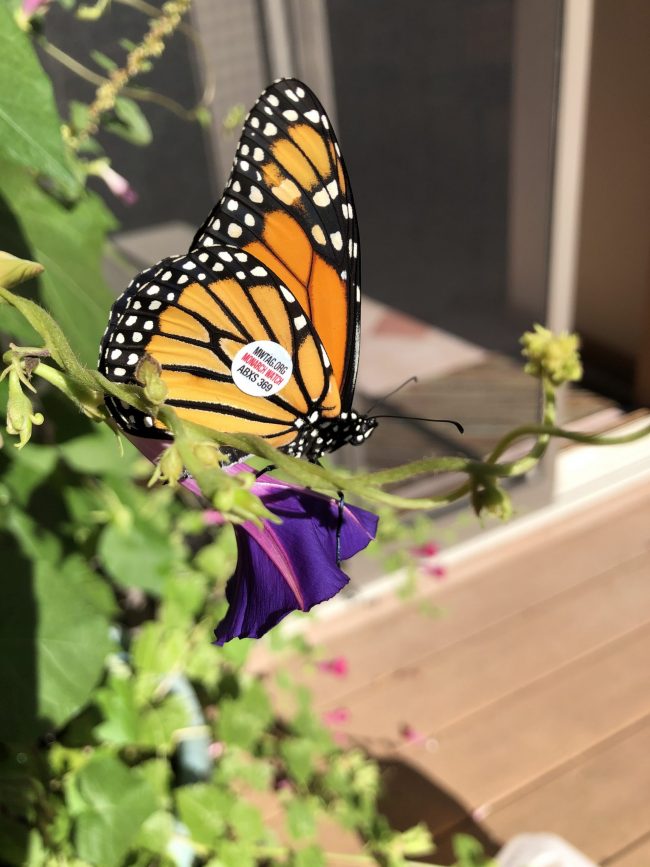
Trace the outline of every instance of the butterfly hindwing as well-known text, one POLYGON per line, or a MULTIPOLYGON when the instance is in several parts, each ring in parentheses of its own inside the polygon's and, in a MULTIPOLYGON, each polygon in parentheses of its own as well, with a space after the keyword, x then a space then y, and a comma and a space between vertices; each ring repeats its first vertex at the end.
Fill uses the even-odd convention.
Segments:
POLYGON ((295 296, 320 338, 330 358, 344 409, 349 409, 353 396, 359 352, 359 293, 360 271, 358 228, 349 180, 328 116, 315 95, 301 82, 288 79, 276 82, 262 93, 246 120, 227 187, 222 198, 194 239, 194 248, 208 248, 218 243, 235 244, 267 265, 295 296))
MULTIPOLYGON (((139 275, 115 304, 101 345, 100 370, 112 381, 133 383, 139 362, 146 353, 158 361, 168 392, 167 402, 183 418, 223 432, 250 433, 263 436, 279 447, 290 445, 308 416, 316 411, 322 418, 336 418, 340 412, 340 398, 326 351, 294 295, 258 260, 238 249, 217 243, 210 249, 197 250, 185 256, 168 258, 139 275), (263 340, 284 349, 291 358, 293 373, 279 392, 270 396, 245 394, 234 380, 233 361, 241 349, 263 340)), ((109 408, 124 429, 134 435, 167 437, 164 428, 152 418, 109 397, 109 408)))

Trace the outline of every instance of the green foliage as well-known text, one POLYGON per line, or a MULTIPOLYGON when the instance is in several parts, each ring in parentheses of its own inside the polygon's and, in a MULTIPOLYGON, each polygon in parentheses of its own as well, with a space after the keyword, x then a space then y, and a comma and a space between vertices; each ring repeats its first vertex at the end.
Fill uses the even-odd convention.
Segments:
MULTIPOLYGON (((30 39, 18 26, 7 3, 0 5, 0 79, 3 83, 0 93, 0 151, 6 158, 30 171, 43 174, 57 184, 68 197, 78 195, 81 186, 61 138, 59 118, 50 81, 43 73, 30 39)), ((8 170, 0 168, 0 176, 8 170)))
POLYGON ((133 772, 115 757, 98 755, 90 760, 74 777, 75 794, 71 796, 69 805, 75 818, 75 847, 80 858, 103 867, 119 867, 130 848, 144 822, 156 809, 156 799, 154 791, 146 777, 133 772))
POLYGON ((111 296, 103 278, 101 262, 107 232, 115 227, 115 221, 97 195, 84 192, 73 206, 61 203, 35 184, 29 174, 0 159, 0 193, 15 218, 32 258, 44 265, 46 269, 39 279, 41 300, 59 322, 82 361, 89 365, 95 365, 99 340, 104 329, 111 296))
MULTIPOLYGON (((105 241, 116 222, 98 197, 83 188, 96 154, 95 166, 108 164, 95 135, 100 128, 142 147, 151 141, 151 128, 139 106, 111 80, 92 104, 70 103, 68 128, 58 115, 51 86, 34 50, 35 35, 49 48, 41 23, 13 18, 12 4, 0 4, 0 211, 3 245, 20 260, 0 255, 0 328, 27 346, 6 352, 7 375, 0 385, 0 405, 7 406, 7 429, 28 449, 0 449, 0 534, 3 602, 0 611, 0 858, 14 867, 263 867, 323 867, 331 859, 315 841, 323 815, 358 833, 366 843, 360 862, 402 867, 431 850, 429 833, 419 826, 396 835, 378 815, 379 769, 358 750, 341 752, 316 715, 308 692, 284 678, 298 705, 292 717, 277 719, 265 682, 246 673, 249 640, 214 648, 211 630, 224 612, 223 589, 236 557, 231 529, 206 527, 200 515, 166 488, 144 489, 140 459, 105 427, 88 421, 104 419, 103 399, 106 392, 159 415, 177 437, 163 470, 175 483, 179 464, 189 468, 222 511, 234 520, 269 518, 250 488, 251 478, 230 479, 218 469, 218 446, 231 444, 274 459, 288 475, 322 490, 372 491, 378 503, 391 497, 364 479, 349 478, 281 456, 256 439, 210 436, 195 426, 181 425, 165 405, 155 367, 144 372, 143 388, 112 385, 92 369, 112 298, 101 275, 105 241), (275 812, 281 844, 267 825, 275 812), (46 385, 35 394, 34 380, 46 385)), ((152 20, 143 44, 120 41, 132 60, 127 76, 147 70, 188 4, 170 0, 152 20)), ((83 4, 59 0, 73 22, 94 21, 108 9, 106 0, 83 4)), ((480 863, 475 849, 461 840, 457 854, 464 867, 480 863)), ((103 72, 115 73, 115 62, 106 54, 90 50, 103 72)), ((234 108, 226 125, 239 124, 242 110, 234 108)), ((193 114, 206 123, 205 110, 193 114)))

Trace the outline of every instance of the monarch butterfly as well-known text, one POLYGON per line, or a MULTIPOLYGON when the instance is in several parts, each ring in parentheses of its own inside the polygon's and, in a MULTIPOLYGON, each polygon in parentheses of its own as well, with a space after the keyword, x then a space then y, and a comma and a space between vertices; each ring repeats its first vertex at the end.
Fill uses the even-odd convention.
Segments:
MULTIPOLYGON (((180 417, 223 432, 257 434, 288 453, 315 460, 347 443, 361 444, 378 423, 351 410, 359 356, 360 288, 359 234, 350 184, 333 129, 320 102, 306 85, 295 79, 282 79, 267 87, 246 118, 224 195, 195 236, 188 254, 166 258, 137 276, 113 306, 100 349, 99 370, 116 383, 135 382, 139 362, 146 353, 159 361, 170 404, 180 417)), ((107 407, 120 426, 133 435, 160 438, 171 436, 158 420, 107 396, 107 407)))

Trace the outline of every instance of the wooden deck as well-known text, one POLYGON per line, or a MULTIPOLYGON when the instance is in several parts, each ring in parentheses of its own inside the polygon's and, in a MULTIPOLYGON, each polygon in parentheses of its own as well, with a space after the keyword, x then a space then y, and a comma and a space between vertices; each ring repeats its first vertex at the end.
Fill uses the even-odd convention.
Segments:
POLYGON ((441 620, 424 616, 419 605, 384 597, 312 630, 327 655, 348 657, 349 676, 338 679, 324 673, 306 675, 322 711, 347 707, 350 721, 338 728, 382 761, 386 790, 384 810, 398 828, 426 820, 440 845, 434 860, 445 864, 451 834, 464 829, 482 837, 492 852, 511 836, 526 831, 556 831, 599 864, 621 867, 650 867, 650 484, 645 482, 530 533, 470 564, 452 569, 444 582, 434 582, 424 595, 447 612, 441 620))

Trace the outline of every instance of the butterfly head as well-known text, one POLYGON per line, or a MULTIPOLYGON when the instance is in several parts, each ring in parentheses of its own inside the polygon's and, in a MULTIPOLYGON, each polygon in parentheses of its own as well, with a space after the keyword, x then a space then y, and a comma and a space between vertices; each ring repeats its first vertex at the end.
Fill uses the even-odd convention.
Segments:
POLYGON ((329 418, 322 416, 317 410, 306 417, 297 419, 294 425, 298 430, 297 438, 285 449, 289 454, 315 461, 325 453, 332 452, 347 444, 360 445, 366 441, 379 422, 374 418, 361 415, 353 411, 343 412, 337 417, 329 418))

